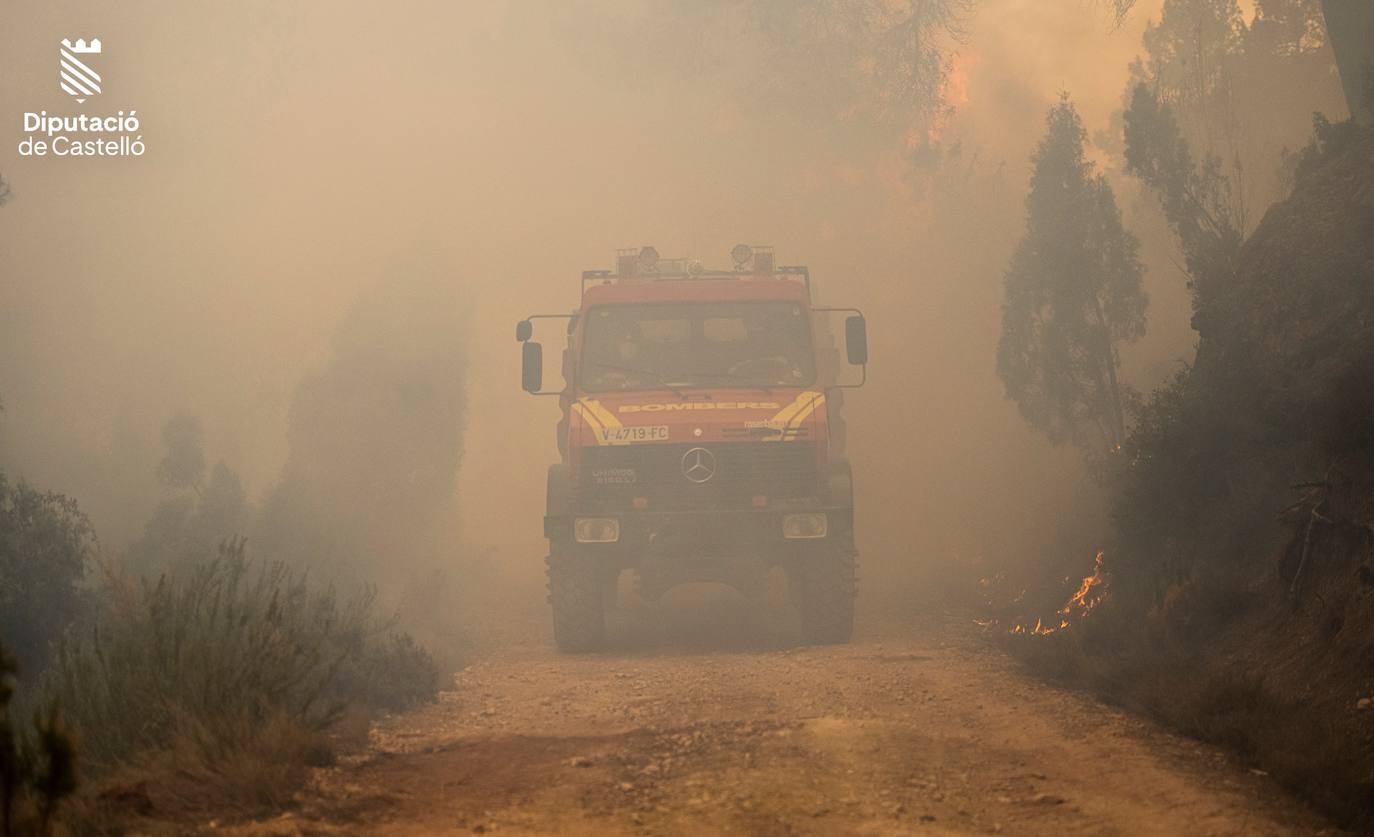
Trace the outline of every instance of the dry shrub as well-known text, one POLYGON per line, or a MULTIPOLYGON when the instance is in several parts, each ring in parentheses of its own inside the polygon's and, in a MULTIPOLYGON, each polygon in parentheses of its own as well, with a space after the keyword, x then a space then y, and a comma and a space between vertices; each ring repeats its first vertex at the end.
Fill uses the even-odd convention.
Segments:
POLYGON ((75 742, 63 724, 58 707, 54 704, 34 715, 32 728, 16 722, 11 703, 15 690, 14 677, 18 668, 4 646, 0 644, 0 835, 8 837, 12 835, 47 834, 60 806, 76 791, 75 742))
POLYGON ((261 812, 281 806, 302 783, 306 767, 329 763, 334 748, 331 736, 352 705, 366 709, 400 709, 436 695, 439 683, 437 668, 423 650, 375 617, 372 591, 344 599, 330 586, 310 585, 306 576, 280 565, 254 562, 245 555, 242 540, 224 543, 215 559, 153 582, 112 578, 107 608, 88 638, 65 645, 46 685, 50 694, 60 700, 81 739, 83 764, 90 774, 119 786, 146 783, 147 794, 159 809, 261 812))

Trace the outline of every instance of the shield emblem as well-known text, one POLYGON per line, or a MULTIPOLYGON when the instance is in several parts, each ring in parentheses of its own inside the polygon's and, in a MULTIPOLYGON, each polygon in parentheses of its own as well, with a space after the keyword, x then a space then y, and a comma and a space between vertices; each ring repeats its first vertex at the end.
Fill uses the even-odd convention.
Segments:
POLYGON ((99 39, 93 39, 88 43, 83 39, 77 39, 74 43, 69 39, 63 39, 60 44, 59 67, 59 79, 61 88, 75 99, 76 103, 83 103, 88 98, 101 92, 101 75, 89 65, 90 55, 101 54, 102 46, 99 39))

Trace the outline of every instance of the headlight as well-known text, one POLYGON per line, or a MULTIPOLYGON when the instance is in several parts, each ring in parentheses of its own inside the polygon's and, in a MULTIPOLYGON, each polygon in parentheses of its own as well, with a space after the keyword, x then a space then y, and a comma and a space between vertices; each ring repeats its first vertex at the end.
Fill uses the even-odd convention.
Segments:
POLYGON ((828 529, 826 513, 818 512, 810 513, 787 514, 783 516, 782 525, 783 536, 787 539, 806 539, 825 538, 828 529))
POLYGON ((580 543, 610 543, 618 541, 620 536, 620 526, 618 518, 575 518, 574 529, 575 540, 580 543))

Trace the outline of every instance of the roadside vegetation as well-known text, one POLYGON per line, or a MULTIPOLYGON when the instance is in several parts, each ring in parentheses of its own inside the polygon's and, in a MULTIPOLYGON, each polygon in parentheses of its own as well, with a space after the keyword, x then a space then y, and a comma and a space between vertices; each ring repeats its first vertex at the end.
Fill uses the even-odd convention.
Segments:
POLYGON ((76 789, 76 742, 63 724, 60 712, 55 704, 35 714, 31 725, 24 725, 12 706, 16 685, 17 663, 0 643, 0 837, 48 833, 56 820, 61 805, 76 789))
POLYGON ((12 679, 17 666, 7 651, 0 659, 0 767, 5 834, 46 833, 56 826, 79 834, 120 829, 134 817, 251 816, 281 808, 302 787, 309 767, 329 764, 339 751, 362 744, 370 718, 434 699, 444 675, 429 653, 378 612, 375 593, 368 587, 346 596, 327 584, 312 583, 304 571, 251 558, 241 538, 227 538, 209 558, 190 557, 156 577, 128 575, 112 565, 99 565, 87 547, 85 521, 71 499, 20 488, 0 504, 0 567, 27 586, 0 586, 26 595, 30 608, 6 608, 6 634, 25 638, 29 673, 17 694, 12 679), (62 585, 35 574, 66 566, 62 585), (87 569, 100 576, 95 584, 77 588, 87 569))
POLYGON ((347 596, 330 585, 311 582, 304 570, 251 558, 242 538, 228 538, 208 557, 190 555, 156 576, 135 576, 97 558, 87 522, 72 499, 8 484, 0 474, 0 589, 6 597, 4 635, 22 640, 25 677, 20 691, 15 690, 16 659, 7 649, 0 653, 0 772, 5 834, 46 833, 56 826, 84 834, 119 827, 132 817, 249 816, 281 808, 303 784, 308 767, 329 764, 339 751, 362 743, 370 718, 432 700, 444 682, 442 669, 425 649, 379 612, 375 591, 363 586, 347 596))
MULTIPOLYGON (((371 718, 433 700, 458 662, 450 649, 441 663, 385 610, 373 581, 387 562, 407 567, 389 580, 413 612, 419 599, 408 588, 423 584, 432 594, 407 622, 453 644, 452 616, 432 577, 422 574, 423 549, 436 542, 434 521, 452 493, 462 427, 461 330, 441 317, 388 329, 368 318, 413 318, 421 305, 389 311, 374 301, 363 305, 341 329, 341 358, 328 373, 331 410, 297 414, 313 423, 309 438, 293 436, 292 459, 280 489, 260 508, 251 503, 237 473, 223 460, 209 467, 201 421, 189 414, 173 416, 162 429, 164 453, 154 469, 164 494, 135 540, 116 551, 103 546, 76 499, 0 475, 0 831, 0 835, 123 832, 140 824, 261 816, 288 806, 315 768, 364 743, 371 718), (406 459, 361 461, 351 448, 367 449, 383 432, 371 401, 351 403, 397 386, 413 397, 410 421, 429 430, 406 435, 406 459), (331 518, 310 511, 330 506, 322 492, 367 485, 370 498, 394 482, 396 503, 381 509, 356 492, 350 508, 369 510, 331 528, 331 518), (307 454, 334 463, 329 485, 305 484, 296 471, 297 458, 307 454), (400 348, 378 341, 388 332, 409 335, 400 348), (249 533, 266 541, 267 549, 249 548, 249 533), (426 463, 424 484, 409 460, 426 463), (320 438, 343 440, 329 450, 320 449, 320 438), (447 620, 438 630, 428 622, 442 612, 447 620), (443 387, 442 397, 426 398, 432 384, 443 387), (361 366, 369 385, 352 385, 361 366)), ((326 387, 316 380, 303 383, 301 398, 318 400, 326 387)))
MULTIPOLYGON (((1204 740, 1215 742, 1307 797, 1347 827, 1374 828, 1374 491, 1374 265, 1368 254, 1374 235, 1374 127, 1315 116, 1308 146, 1278 155, 1275 200, 1257 221, 1253 215, 1262 180, 1240 163, 1241 150, 1260 155, 1215 97, 1251 95, 1239 67, 1272 73, 1282 62, 1257 50, 1288 30, 1294 72, 1312 72, 1311 46, 1323 33, 1296 25, 1301 10, 1247 26, 1216 3, 1213 40, 1184 19, 1201 4, 1167 2, 1164 20, 1146 32, 1152 58, 1136 66, 1122 121, 1122 170, 1155 198, 1178 250, 1191 294, 1197 357, 1147 396, 1119 396, 1129 406, 1120 445, 1096 444, 1113 396, 1092 377, 1072 378, 1065 369, 1109 369, 1044 325, 1025 356, 1042 393, 1058 393, 1060 409, 1046 422, 1044 409, 1027 411, 1027 391, 998 355, 1007 390, 1033 425, 1083 448, 1092 478, 1111 510, 1097 570, 1081 583, 1070 579, 1054 596, 1001 578, 983 580, 989 622, 1008 647, 1044 676, 1095 692, 1204 740), (1187 38, 1200 39, 1231 78, 1183 79, 1177 57, 1187 38)), ((1044 150, 1055 138, 1054 115, 1037 157, 1026 239, 1007 272, 1007 322, 1022 306, 1023 250, 1047 229, 1075 232, 1074 214, 1033 199, 1051 160, 1044 150)), ((1060 331, 1090 310, 1061 290, 1034 309, 1060 331)), ((1063 259, 1043 269, 1048 282, 1083 282, 1084 271, 1063 259)), ((1098 342, 1080 341, 1086 347, 1111 345, 1111 332, 1089 321, 1098 342)))
POLYGON ((107 581, 95 625, 87 635, 69 638, 45 678, 44 697, 62 707, 69 725, 81 740, 82 769, 94 780, 110 780, 98 799, 136 813, 228 810, 244 814, 262 813, 284 805, 302 784, 306 767, 329 764, 340 746, 356 744, 371 714, 404 708, 433 697, 441 684, 440 672, 428 655, 378 617, 371 591, 343 597, 331 587, 310 584, 302 572, 250 559, 241 540, 230 540, 212 558, 151 580, 111 577, 107 581))

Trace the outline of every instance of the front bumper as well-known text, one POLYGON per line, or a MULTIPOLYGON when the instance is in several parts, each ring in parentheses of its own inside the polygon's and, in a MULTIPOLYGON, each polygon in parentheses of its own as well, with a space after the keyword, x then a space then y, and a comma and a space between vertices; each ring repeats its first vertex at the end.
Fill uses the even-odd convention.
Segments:
MULTIPOLYGON (((683 552, 724 556, 749 553, 804 541, 784 539, 783 522, 785 515, 809 512, 825 513, 827 524, 824 538, 806 538, 810 542, 850 537, 853 527, 853 509, 848 507, 805 504, 778 508, 665 511, 626 510, 615 513, 587 512, 584 516, 613 517, 619 521, 619 539, 613 543, 581 543, 580 548, 612 552, 635 553, 646 551, 683 552)), ((574 543, 574 520, 583 514, 570 514, 565 516, 545 516, 544 521, 544 536, 554 543, 574 543)))

